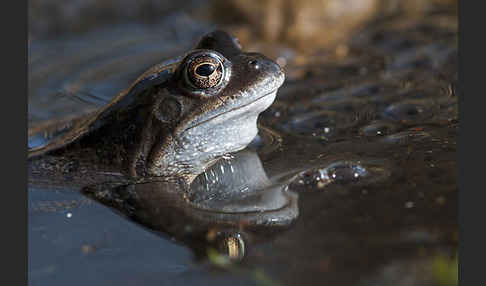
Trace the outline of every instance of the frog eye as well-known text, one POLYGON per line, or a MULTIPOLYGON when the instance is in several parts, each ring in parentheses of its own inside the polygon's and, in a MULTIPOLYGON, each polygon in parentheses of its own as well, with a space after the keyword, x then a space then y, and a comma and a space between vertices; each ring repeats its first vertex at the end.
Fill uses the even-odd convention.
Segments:
POLYGON ((197 88, 202 89, 212 88, 218 86, 221 82, 223 78, 224 72, 224 68, 221 62, 218 58, 208 55, 201 55, 194 58, 187 66, 186 74, 189 81, 193 85, 197 88))

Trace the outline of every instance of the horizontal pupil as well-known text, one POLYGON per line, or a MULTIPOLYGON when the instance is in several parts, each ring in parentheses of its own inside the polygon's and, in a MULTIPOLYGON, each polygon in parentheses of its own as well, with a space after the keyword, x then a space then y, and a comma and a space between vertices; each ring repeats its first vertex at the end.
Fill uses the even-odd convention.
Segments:
POLYGON ((208 64, 202 64, 196 68, 196 74, 198 74, 200 76, 209 76, 213 73, 215 69, 214 65, 208 64))

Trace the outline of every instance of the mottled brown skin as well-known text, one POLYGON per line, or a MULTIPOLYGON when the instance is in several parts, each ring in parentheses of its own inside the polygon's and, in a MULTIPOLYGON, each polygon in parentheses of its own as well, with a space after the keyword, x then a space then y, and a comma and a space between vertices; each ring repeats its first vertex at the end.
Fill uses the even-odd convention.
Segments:
POLYGON ((223 31, 217 31, 204 36, 195 49, 182 58, 154 66, 137 79, 131 87, 119 95, 106 106, 94 114, 74 121, 70 131, 42 147, 28 152, 30 159, 45 154, 68 157, 74 160, 86 160, 117 167, 121 173, 133 178, 163 176, 179 176, 189 182, 222 155, 243 149, 256 135, 256 119, 259 113, 265 109, 273 102, 277 90, 283 82, 284 78, 283 72, 277 64, 257 53, 244 53, 235 39, 223 31), (193 69, 206 59, 213 64, 219 64, 216 71, 205 81, 200 82, 193 80, 193 69))

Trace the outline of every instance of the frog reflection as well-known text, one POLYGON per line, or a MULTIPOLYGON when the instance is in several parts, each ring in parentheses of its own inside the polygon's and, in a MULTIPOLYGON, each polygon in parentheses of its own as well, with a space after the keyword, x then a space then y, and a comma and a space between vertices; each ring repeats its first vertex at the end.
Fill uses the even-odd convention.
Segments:
POLYGON ((167 234, 192 247, 198 256, 205 253, 207 248, 214 248, 235 259, 241 259, 245 252, 245 244, 254 243, 289 227, 298 216, 297 194, 289 191, 285 181, 273 182, 266 175, 257 153, 247 149, 236 153, 232 159, 221 160, 195 179, 190 186, 181 181, 160 181, 111 187, 101 185, 84 189, 85 194, 117 210, 129 218, 153 230, 167 234))

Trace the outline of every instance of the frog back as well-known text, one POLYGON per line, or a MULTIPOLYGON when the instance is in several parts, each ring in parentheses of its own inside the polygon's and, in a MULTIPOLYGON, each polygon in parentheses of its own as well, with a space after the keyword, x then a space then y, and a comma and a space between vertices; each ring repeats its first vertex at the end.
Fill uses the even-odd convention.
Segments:
POLYGON ((107 124, 110 117, 115 113, 135 107, 141 102, 142 97, 154 87, 165 85, 171 79, 180 60, 180 58, 165 61, 150 68, 140 76, 126 89, 121 92, 110 101, 100 107, 92 107, 81 115, 62 118, 63 119, 47 120, 29 128, 28 133, 28 158, 32 158, 63 147, 85 136, 91 132, 107 124))

